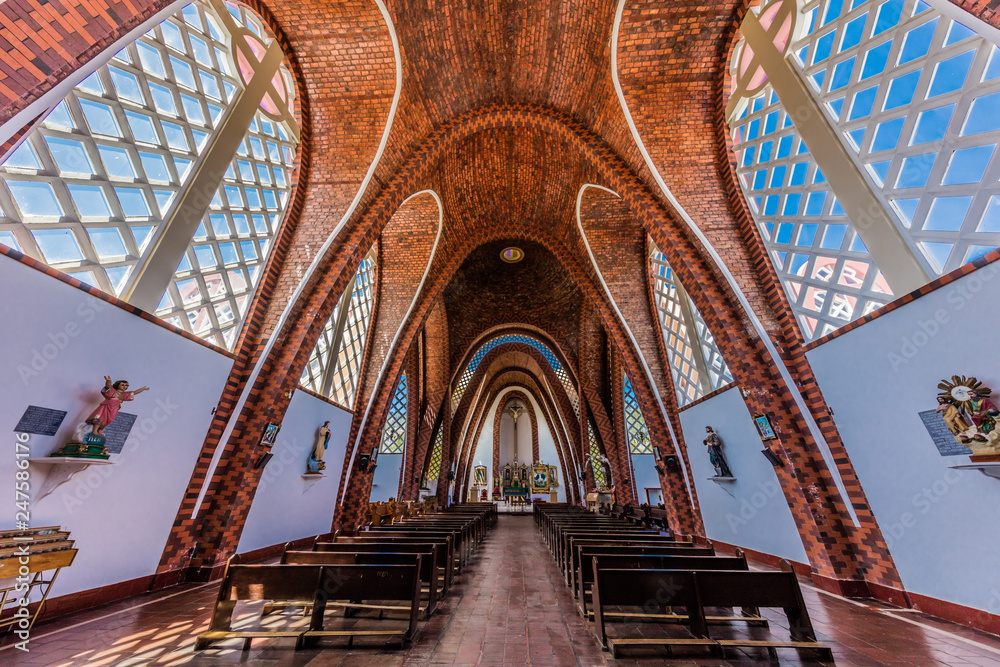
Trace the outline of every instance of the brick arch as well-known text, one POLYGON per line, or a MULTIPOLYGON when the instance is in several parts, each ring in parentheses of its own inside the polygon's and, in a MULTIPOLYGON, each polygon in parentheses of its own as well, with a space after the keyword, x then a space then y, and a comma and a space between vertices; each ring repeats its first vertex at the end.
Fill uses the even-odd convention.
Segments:
POLYGON ((551 416, 547 419, 557 430, 554 434, 560 447, 564 446, 571 461, 580 457, 576 454, 581 448, 577 432, 572 429, 564 431, 556 420, 560 415, 567 424, 575 424, 577 419, 565 391, 539 353, 528 345, 512 344, 519 346, 496 356, 494 360, 485 360, 483 375, 476 385, 487 382, 485 391, 480 393, 480 400, 476 403, 471 402, 477 391, 469 391, 470 401, 464 402, 460 412, 456 412, 452 434, 453 442, 458 443, 459 471, 468 465, 468 458, 471 454, 469 440, 470 429, 475 429, 483 417, 483 411, 487 406, 482 402, 495 388, 498 377, 502 377, 513 369, 518 369, 534 379, 535 387, 534 395, 543 397, 542 408, 551 416), (535 363, 536 369, 531 369, 517 364, 522 362, 513 361, 504 367, 496 368, 497 364, 502 363, 512 353, 522 353, 535 363), (544 378, 552 391, 544 391, 544 378), (458 441, 464 428, 466 437, 458 441), (540 370, 541 376, 536 375, 540 370))
POLYGON ((551 350, 566 369, 574 385, 578 384, 576 369, 576 356, 568 342, 557 334, 544 327, 526 323, 519 320, 514 322, 509 322, 490 327, 473 337, 469 343, 461 347, 460 354, 453 355, 456 360, 452 367, 449 379, 449 386, 453 385, 467 367, 472 358, 479 349, 496 338, 508 334, 520 334, 537 339, 551 350))
MULTIPOLYGON (((485 423, 489 406, 496 397, 511 387, 521 388, 537 398, 544 417, 549 425, 556 444, 557 453, 564 475, 575 474, 576 466, 569 442, 563 439, 568 437, 553 415, 557 415, 550 396, 530 369, 519 367, 507 367, 491 380, 489 391, 484 392, 477 404, 470 426, 472 426, 462 444, 457 477, 456 494, 464 493, 463 482, 468 479, 468 472, 471 467, 475 449, 485 423)), ((578 501, 578 495, 575 483, 570 486, 569 496, 574 503, 578 501)))
MULTIPOLYGON (((514 400, 521 400, 525 405, 525 409, 530 421, 532 445, 532 464, 537 463, 539 459, 538 420, 531 402, 525 393, 519 390, 515 390, 508 393, 498 405, 494 416, 493 439, 493 470, 499 469, 500 449, 500 421, 507 405, 514 400)), ((515 450, 518 445, 515 441, 515 450)))
MULTIPOLYGON (((461 425, 474 399, 475 389, 490 370, 491 365, 499 358, 513 351, 521 352, 530 356, 535 360, 556 392, 557 401, 565 410, 567 415, 575 415, 565 388, 546 358, 535 348, 525 343, 517 342, 506 342, 492 349, 484 357, 470 379, 469 384, 458 404, 454 408, 455 424, 461 425)), ((577 385, 575 388, 579 394, 580 389, 577 385)), ((447 400, 451 399, 450 392, 447 400)))
MULTIPOLYGON (((480 383, 486 390, 471 393, 480 397, 474 402, 470 401, 460 414, 456 412, 456 417, 453 422, 455 429, 452 434, 456 439, 463 429, 468 436, 468 427, 475 424, 481 416, 481 411, 484 407, 482 401, 490 392, 495 390, 497 379, 512 371, 522 372, 533 379, 537 387, 536 394, 544 394, 551 406, 552 413, 562 415, 564 420, 571 423, 576 421, 576 417, 562 387, 558 385, 553 385, 550 369, 538 363, 538 359, 522 350, 509 350, 493 362, 480 383), (541 390, 546 385, 545 380, 553 392, 541 390), (528 366, 527 361, 534 362, 534 367, 528 366), (516 358, 521 354, 525 355, 520 359, 516 358)), ((468 442, 466 437, 459 444, 459 454, 464 454, 468 442)), ((567 447, 578 448, 578 443, 567 434, 567 447)))
MULTIPOLYGON (((570 275, 576 276, 585 300, 595 304, 594 311, 602 325, 623 352, 623 362, 635 379, 640 400, 655 401, 653 390, 644 371, 638 352, 632 345, 615 313, 598 287, 590 267, 580 262, 577 257, 565 244, 537 230, 533 235, 536 241, 550 249, 565 265, 570 275)), ((420 319, 426 314, 428 306, 439 298, 452 273, 461 263, 469 250, 482 242, 477 239, 446 254, 443 263, 417 307, 415 318, 404 327, 400 348, 392 354, 400 354, 413 342, 415 333, 423 323, 420 319)), ((694 513, 686 488, 670 478, 667 482, 667 495, 671 502, 673 524, 684 532, 694 532, 699 529, 700 522, 694 513)), ((650 417, 648 424, 653 437, 661 441, 670 437, 662 411, 657 410, 650 417)), ((362 486, 345 503, 344 515, 350 521, 363 507, 361 500, 367 492, 362 486)), ((374 404, 372 424, 379 424, 384 418, 384 407, 389 393, 384 384, 379 389, 374 404)), ((365 447, 374 432, 366 428, 355 447, 365 447)), ((399 373, 399 358, 394 356, 392 378, 399 373)), ((362 484, 367 485, 371 480, 362 480, 362 484)))
MULTIPOLYGON (((356 267, 407 194, 418 188, 448 151, 463 138, 487 129, 535 127, 558 138, 593 168, 608 187, 618 191, 647 228, 652 227, 660 247, 668 249, 668 258, 688 284, 702 284, 704 288, 696 293, 699 306, 724 352, 730 346, 729 357, 746 359, 745 367, 734 369, 750 386, 767 386, 758 377, 767 373, 762 353, 740 326, 741 319, 727 286, 716 283, 708 261, 670 211, 666 209, 611 148, 581 123, 539 105, 496 105, 464 114, 433 132, 368 205, 356 211, 320 263, 284 330, 276 333, 281 342, 263 362, 252 396, 240 418, 244 426, 228 445, 236 459, 228 473, 234 483, 239 480, 239 490, 227 508, 237 520, 232 521, 213 558, 225 558, 235 547, 259 477, 250 464, 249 453, 257 443, 255 436, 274 415, 283 415, 289 401, 285 393, 294 389, 308 354, 299 351, 313 346, 321 330, 309 323, 325 322, 356 267)), ((454 239, 459 246, 435 268, 411 318, 404 328, 382 385, 375 392, 372 415, 359 440, 368 440, 384 419, 389 384, 395 383, 401 369, 401 360, 434 303, 470 249, 464 239, 454 239)), ((641 364, 599 291, 594 287, 591 268, 574 261, 561 241, 545 237, 544 229, 533 234, 568 265, 569 274, 579 278, 586 297, 597 305, 597 312, 609 335, 619 340, 626 351, 625 362, 635 377, 640 377, 641 364)), ((357 491, 345 498, 342 517, 359 513, 371 475, 358 475, 357 491)), ((688 502, 680 502, 686 491, 677 495, 682 514, 676 525, 683 530, 691 530, 696 524, 688 502)), ((663 416, 649 425, 654 437, 667 437, 663 416)), ((637 389, 641 401, 653 401, 644 373, 637 389)), ((501 237, 496 231, 484 230, 482 236, 471 241, 478 245, 491 234, 501 237)), ((794 417, 788 417, 787 432, 796 434, 794 417)), ((771 405, 767 391, 759 406, 771 405)))
MULTIPOLYGON (((804 341, 787 298, 753 218, 736 175, 737 167, 732 138, 725 117, 725 110, 730 98, 731 79, 729 63, 739 36, 739 27, 749 8, 760 4, 759 0, 745 0, 736 4, 731 25, 725 36, 715 85, 717 90, 714 128, 720 178, 725 185, 729 212, 734 219, 744 248, 764 288, 764 296, 777 322, 782 340, 782 359, 794 376, 802 397, 828 445, 849 498, 841 498, 835 488, 828 491, 827 497, 812 501, 813 505, 822 504, 844 514, 843 503, 850 502, 861 525, 857 528, 844 521, 844 532, 852 537, 852 549, 856 558, 867 570, 860 573, 861 577, 892 588, 903 588, 892 557, 834 421, 830 418, 827 404, 805 354, 804 341)), ((786 474, 778 475, 811 563, 815 563, 816 538, 807 527, 812 517, 803 516, 803 505, 810 503, 807 488, 829 489, 833 481, 828 481, 825 487, 812 480, 792 479, 786 474)), ((801 453, 790 451, 786 446, 786 452, 796 468, 803 466, 801 453)), ((950 1, 975 15, 970 2, 950 1)), ((849 564, 836 574, 851 574, 856 564, 849 564)), ((994 13, 992 25, 1000 25, 994 13)), ((824 510, 815 507, 810 514, 824 510)))

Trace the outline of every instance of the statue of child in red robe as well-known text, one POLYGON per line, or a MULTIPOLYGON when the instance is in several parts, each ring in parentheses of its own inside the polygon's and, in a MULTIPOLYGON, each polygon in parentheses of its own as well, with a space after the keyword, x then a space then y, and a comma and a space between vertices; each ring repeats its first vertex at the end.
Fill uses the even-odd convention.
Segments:
POLYGON ((129 382, 122 380, 112 383, 110 376, 104 376, 105 386, 101 392, 105 399, 85 422, 93 426, 93 434, 102 435, 105 427, 114 421, 123 402, 133 400, 135 395, 149 390, 149 387, 142 387, 134 391, 128 391, 129 382))

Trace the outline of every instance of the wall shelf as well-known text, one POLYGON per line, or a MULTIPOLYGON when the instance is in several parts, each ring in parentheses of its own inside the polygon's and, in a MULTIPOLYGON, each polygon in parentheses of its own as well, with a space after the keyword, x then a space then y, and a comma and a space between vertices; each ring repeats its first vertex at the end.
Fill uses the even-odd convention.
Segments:
POLYGON ((729 483, 736 482, 738 478, 734 477, 718 476, 714 476, 706 479, 718 483, 729 483))
POLYGON ((973 463, 955 466, 950 466, 951 469, 960 470, 978 470, 987 476, 1000 479, 1000 462, 984 462, 980 463, 973 463))
POLYGON ((29 463, 49 468, 45 480, 33 496, 33 501, 38 501, 50 494, 57 488, 68 481, 76 474, 82 472, 92 465, 114 465, 110 459, 96 459, 77 457, 34 457, 27 459, 29 463))

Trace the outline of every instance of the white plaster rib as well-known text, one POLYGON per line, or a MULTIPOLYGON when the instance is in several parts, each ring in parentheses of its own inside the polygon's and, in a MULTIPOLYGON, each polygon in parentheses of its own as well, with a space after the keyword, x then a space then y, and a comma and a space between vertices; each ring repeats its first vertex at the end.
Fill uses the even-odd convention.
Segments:
POLYGON ((397 344, 422 292, 443 233, 443 205, 439 195, 434 190, 428 189, 413 194, 406 198, 403 204, 418 196, 425 194, 431 195, 437 204, 439 216, 436 237, 424 271, 407 311, 400 322, 381 367, 376 381, 373 387, 362 421, 358 430, 356 439, 351 448, 352 453, 349 459, 345 485, 349 484, 355 455, 374 403, 377 393, 376 389, 380 386, 396 348, 397 344))
POLYGON ((618 74, 618 41, 624 7, 627 0, 619 0, 613 25, 611 49, 612 53, 611 70, 613 84, 632 137, 661 192, 689 229, 698 239, 725 279, 749 318, 766 349, 772 364, 779 372, 818 446, 835 484, 843 498, 843 502, 855 526, 860 526, 851 498, 847 491, 829 446, 813 416, 766 331, 728 267, 706 237, 667 186, 645 147, 631 114, 621 86, 618 74))
POLYGON ((234 426, 259 375, 263 365, 274 347, 276 335, 282 331, 296 303, 303 292, 308 282, 319 266, 324 256, 355 211, 368 187, 386 147, 397 109, 402 87, 402 67, 399 43, 392 20, 383 0, 375 0, 387 27, 393 48, 395 64, 395 89, 385 126, 375 155, 355 196, 342 217, 314 258, 289 300, 242 392, 216 448, 211 462, 191 514, 192 519, 196 517, 200 509, 225 446, 231 436, 234 426))
MULTIPOLYGON (((619 194, 603 186, 592 184, 585 184, 580 187, 577 195, 575 208, 577 227, 586 248, 590 261, 604 291, 619 320, 626 332, 640 360, 648 381, 653 391, 668 429, 674 451, 680 464, 690 501, 694 508, 694 495, 687 468, 684 464, 684 459, 666 407, 659 392, 651 371, 643 353, 622 312, 618 306, 607 284, 599 267, 582 224, 581 212, 582 198, 587 188, 593 188, 601 190, 620 198, 619 194)), ((630 468, 632 467, 629 443, 623 443, 630 468)), ((634 471, 632 471, 633 487, 635 479, 634 471)), ((638 488, 635 495, 638 499, 638 488)))

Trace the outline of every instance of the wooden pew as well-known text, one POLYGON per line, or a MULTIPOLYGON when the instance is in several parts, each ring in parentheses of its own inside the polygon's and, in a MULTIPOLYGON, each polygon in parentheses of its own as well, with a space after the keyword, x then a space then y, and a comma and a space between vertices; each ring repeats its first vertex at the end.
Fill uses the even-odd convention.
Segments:
MULTIPOLYGON (((354 545, 354 551, 286 551, 282 557, 281 564, 309 565, 380 564, 390 565, 411 564, 419 566, 421 582, 427 584, 428 599, 426 605, 420 608, 425 620, 436 611, 439 592, 439 575, 436 560, 436 545, 429 545, 430 550, 414 552, 359 550, 368 545, 354 545)), ((404 606, 385 606, 359 605, 358 608, 371 608, 391 610, 407 610, 404 606)))
POLYGON ((832 649, 816 640, 796 577, 787 563, 783 564, 784 572, 646 570, 601 568, 599 559, 595 559, 593 596, 595 631, 602 646, 609 648, 615 658, 619 648, 625 646, 700 646, 724 654, 726 648, 735 647, 767 648, 770 655, 775 658, 777 647, 816 650, 824 659, 832 659, 832 649), (716 639, 711 636, 705 613, 706 607, 782 608, 789 623, 791 639, 716 639), (692 636, 676 638, 608 638, 606 628, 608 606, 640 607, 647 612, 674 607, 685 607, 692 636))
MULTIPOLYGON (((611 541, 600 538, 596 539, 573 540, 566 574, 567 583, 575 593, 578 589, 580 580, 583 575, 585 555, 601 552, 610 555, 640 555, 644 554, 661 555, 714 556, 715 550, 713 545, 697 546, 687 543, 679 543, 667 541, 646 540, 633 542, 611 541)), ((586 567, 590 569, 590 563, 586 560, 586 567)), ((588 572, 588 584, 592 581, 588 572)))
POLYGON ((208 631, 198 634, 194 648, 200 650, 219 641, 236 638, 244 639, 244 650, 248 650, 254 638, 295 638, 298 649, 321 637, 348 637, 351 643, 356 636, 382 636, 398 638, 404 647, 415 636, 420 609, 420 574, 418 565, 241 565, 230 563, 226 569, 208 631), (343 601, 345 608, 358 601, 394 601, 405 600, 409 602, 409 616, 407 629, 362 630, 352 629, 329 630, 325 628, 325 616, 328 605, 343 601), (312 605, 312 612, 308 626, 273 629, 233 630, 232 616, 238 602, 254 602, 258 601, 289 602, 312 605))
MULTIPOLYGON (((594 573, 594 560, 598 561, 602 569, 695 570, 721 570, 748 571, 748 564, 742 552, 735 556, 688 555, 652 553, 634 554, 618 554, 596 553, 585 551, 579 579, 581 584, 576 592, 578 599, 578 609, 587 621, 593 617, 593 611, 587 606, 594 573)), ((754 626, 767 627, 767 621, 761 617, 756 609, 743 608, 743 613, 739 616, 727 615, 706 615, 706 622, 713 623, 744 622, 754 626)), ((688 620, 685 616, 671 613, 667 614, 633 612, 611 613, 606 612, 605 616, 633 620, 651 620, 684 622, 688 620)))
POLYGON ((418 552, 429 546, 437 546, 436 562, 443 581, 443 588, 445 592, 451 588, 453 581, 455 556, 454 551, 454 543, 450 536, 441 537, 426 535, 416 537, 392 535, 373 535, 366 532, 356 536, 336 536, 333 542, 319 542, 312 547, 316 551, 351 551, 350 547, 344 550, 338 547, 367 545, 372 552, 385 551, 418 552))
POLYGON ((570 546, 573 540, 598 538, 603 539, 618 539, 634 541, 642 541, 646 538, 653 537, 664 537, 659 532, 632 527, 623 528, 593 529, 574 529, 562 531, 557 546, 555 556, 560 567, 565 569, 569 560, 569 554, 570 546))
POLYGON ((454 546, 451 552, 454 558, 454 566, 456 574, 460 574, 466 561, 464 552, 468 545, 463 539, 462 531, 450 529, 443 527, 434 530, 428 529, 408 528, 404 525, 397 526, 388 526, 375 530, 366 531, 359 536, 380 538, 399 537, 422 538, 450 538, 454 546))

